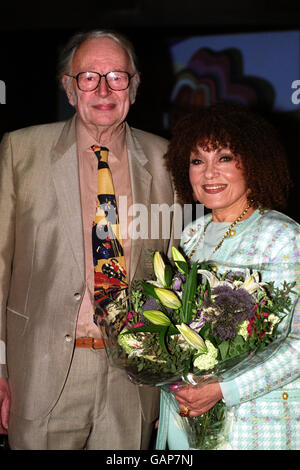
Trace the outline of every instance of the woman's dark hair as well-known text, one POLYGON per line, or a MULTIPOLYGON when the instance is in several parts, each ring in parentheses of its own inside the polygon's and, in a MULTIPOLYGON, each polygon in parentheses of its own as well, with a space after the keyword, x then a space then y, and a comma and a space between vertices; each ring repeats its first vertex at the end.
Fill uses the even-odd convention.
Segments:
POLYGON ((193 198, 191 186, 189 180, 189 168, 190 154, 199 146, 205 149, 229 148, 234 155, 240 158, 245 180, 249 190, 249 199, 254 207, 260 207, 270 209, 282 209, 286 206, 288 194, 291 184, 286 155, 273 127, 262 117, 246 108, 229 102, 221 102, 210 106, 201 108, 196 111, 181 118, 175 125, 173 129, 173 136, 170 142, 168 150, 165 156, 167 169, 171 172, 176 190, 182 203, 192 202, 193 198))

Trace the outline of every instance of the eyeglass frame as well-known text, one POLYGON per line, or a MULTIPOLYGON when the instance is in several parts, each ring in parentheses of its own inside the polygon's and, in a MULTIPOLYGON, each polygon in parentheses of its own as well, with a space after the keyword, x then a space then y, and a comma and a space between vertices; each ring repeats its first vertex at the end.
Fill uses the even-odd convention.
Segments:
POLYGON ((80 91, 87 92, 91 92, 96 90, 97 89, 101 82, 102 77, 104 77, 107 85, 110 90, 115 91, 123 91, 129 88, 131 79, 137 74, 135 73, 131 75, 129 72, 118 70, 113 70, 105 74, 101 74, 97 72, 93 71, 81 72, 74 76, 69 74, 64 74, 67 76, 72 78, 76 80, 77 86, 80 91), (119 90, 113 89, 109 84, 107 79, 107 75, 114 72, 119 72, 127 74, 128 78, 128 84, 126 88, 123 88, 119 90), (78 77, 80 74, 84 74, 85 73, 94 73, 98 75, 99 79, 97 86, 94 89, 90 90, 82 90, 79 86, 78 81, 78 77))

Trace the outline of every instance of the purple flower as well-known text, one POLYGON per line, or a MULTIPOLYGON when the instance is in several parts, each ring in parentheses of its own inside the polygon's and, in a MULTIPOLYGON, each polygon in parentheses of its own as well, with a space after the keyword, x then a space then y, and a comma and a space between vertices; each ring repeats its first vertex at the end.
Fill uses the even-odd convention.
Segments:
POLYGON ((143 305, 143 308, 142 306, 143 311, 150 310, 161 310, 160 304, 158 303, 156 299, 152 298, 151 298, 147 300, 146 301, 143 305))
POLYGON ((173 276, 171 284, 172 290, 176 292, 183 291, 184 284, 185 280, 185 278, 182 274, 178 273, 177 273, 173 276))
POLYGON ((247 319, 250 319, 253 315, 254 301, 251 295, 244 289, 233 289, 228 286, 220 286, 213 289, 211 293, 213 298, 204 300, 203 309, 203 314, 208 322, 212 324, 212 334, 222 340, 234 338, 237 334, 238 325, 247 319))
POLYGON ((191 328, 197 332, 199 332, 203 325, 205 324, 206 320, 206 319, 203 314, 202 310, 198 310, 195 319, 190 322, 189 323, 190 328, 191 328))

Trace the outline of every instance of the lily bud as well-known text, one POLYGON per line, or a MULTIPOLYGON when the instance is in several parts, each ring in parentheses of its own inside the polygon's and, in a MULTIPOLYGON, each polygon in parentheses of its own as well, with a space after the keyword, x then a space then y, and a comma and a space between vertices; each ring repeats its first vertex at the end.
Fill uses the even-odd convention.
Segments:
POLYGON ((171 322, 169 318, 163 313, 161 311, 155 310, 145 310, 147 311, 143 311, 143 316, 144 316, 152 323, 156 325, 167 326, 171 324, 171 322))
POLYGON ((170 290, 161 288, 155 288, 155 292, 162 304, 168 308, 177 309, 181 307, 181 302, 180 300, 174 292, 170 290))
POLYGON ((155 275, 161 286, 165 286, 166 285, 165 278, 165 264, 159 252, 155 252, 154 256, 153 265, 155 275))
POLYGON ((177 328, 187 343, 191 345, 194 348, 198 350, 202 353, 203 353, 207 352, 207 348, 204 341, 198 333, 190 328, 190 327, 183 323, 180 325, 176 325, 177 328))
POLYGON ((176 247, 172 246, 172 254, 175 264, 181 273, 185 274, 185 272, 180 265, 180 263, 185 263, 186 267, 187 265, 187 264, 186 260, 176 247))

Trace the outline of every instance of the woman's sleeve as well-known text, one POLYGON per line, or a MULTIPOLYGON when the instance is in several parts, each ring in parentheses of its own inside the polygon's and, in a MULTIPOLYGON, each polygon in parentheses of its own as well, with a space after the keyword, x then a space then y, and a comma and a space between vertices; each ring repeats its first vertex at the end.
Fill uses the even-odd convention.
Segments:
POLYGON ((276 259, 277 267, 283 265, 286 269, 278 269, 277 286, 285 280, 288 282, 296 281, 294 301, 294 308, 284 320, 289 327, 289 333, 276 350, 268 359, 232 380, 226 380, 220 384, 225 402, 229 406, 233 406, 251 400, 255 399, 260 396, 282 387, 300 377, 300 297, 299 299, 300 275, 299 244, 299 227, 296 223, 294 231, 290 226, 289 233, 289 242, 280 247, 279 252, 276 248, 275 242, 272 249, 272 260, 276 259))

